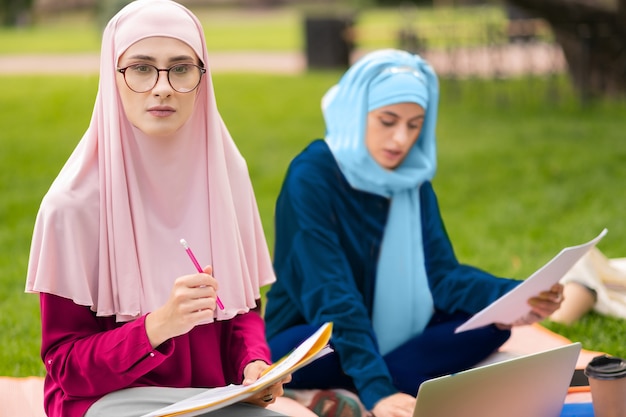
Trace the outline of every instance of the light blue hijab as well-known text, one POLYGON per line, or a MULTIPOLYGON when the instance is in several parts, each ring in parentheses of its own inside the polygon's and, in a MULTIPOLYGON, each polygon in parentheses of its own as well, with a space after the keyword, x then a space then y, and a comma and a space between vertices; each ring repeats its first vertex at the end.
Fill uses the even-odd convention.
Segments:
POLYGON ((432 179, 436 170, 436 150, 435 135, 439 90, 437 77, 430 65, 417 55, 387 48, 365 55, 347 71, 338 83, 327 92, 322 101, 322 108, 326 125, 326 141, 342 172, 353 188, 390 198, 391 204, 378 261, 372 320, 373 327, 378 339, 380 353, 384 355, 422 332, 432 317, 434 305, 425 270, 422 236, 419 188, 421 184, 432 179), (425 118, 420 136, 401 165, 393 170, 384 169, 372 158, 365 144, 367 113, 383 106, 404 102, 417 103, 426 110, 425 118))

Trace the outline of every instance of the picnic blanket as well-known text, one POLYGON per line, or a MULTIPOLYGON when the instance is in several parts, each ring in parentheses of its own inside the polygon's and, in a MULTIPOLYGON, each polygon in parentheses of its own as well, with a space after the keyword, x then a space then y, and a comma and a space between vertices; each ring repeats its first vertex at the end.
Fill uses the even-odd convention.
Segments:
MULTIPOLYGON (((0 417, 45 417, 43 406, 43 378, 37 377, 14 378, 10 377, 0 377, 0 417)), ((354 393, 344 390, 292 390, 286 389, 284 395, 304 405, 322 417, 364 417, 368 414, 354 393)), ((517 327, 513 329, 511 338, 504 344, 500 350, 479 365, 483 365, 511 358, 517 356, 538 352, 571 343, 568 339, 553 332, 538 324, 529 326, 517 327)), ((566 399, 566 405, 576 403, 589 403, 591 399, 590 391, 586 388, 570 389, 566 399)), ((582 349, 577 364, 577 369, 583 369, 592 358, 603 353, 582 349)))
POLYGON ((43 378, 34 376, 21 378, 0 377, 0 417, 45 417, 43 406, 43 378))

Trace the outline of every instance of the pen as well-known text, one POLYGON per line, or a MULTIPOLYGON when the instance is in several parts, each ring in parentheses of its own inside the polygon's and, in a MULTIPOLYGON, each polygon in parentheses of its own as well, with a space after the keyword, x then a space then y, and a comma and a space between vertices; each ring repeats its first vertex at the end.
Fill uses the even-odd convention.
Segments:
MULTIPOLYGON (((204 272, 190 248, 185 239, 180 239, 180 243, 185 249, 189 257, 193 263, 196 268, 198 272, 202 273, 204 272)), ((216 302, 218 306, 221 310, 224 310, 224 306, 219 297, 220 296, 216 297, 216 302)))

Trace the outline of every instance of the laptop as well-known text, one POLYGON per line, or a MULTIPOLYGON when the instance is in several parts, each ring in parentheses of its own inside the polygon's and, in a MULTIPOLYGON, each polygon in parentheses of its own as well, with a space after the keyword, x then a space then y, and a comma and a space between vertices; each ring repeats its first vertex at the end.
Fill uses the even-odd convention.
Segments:
POLYGON ((518 357, 429 380, 423 383, 419 389, 413 417, 556 417, 560 416, 581 348, 580 342, 567 345, 528 355, 518 357))

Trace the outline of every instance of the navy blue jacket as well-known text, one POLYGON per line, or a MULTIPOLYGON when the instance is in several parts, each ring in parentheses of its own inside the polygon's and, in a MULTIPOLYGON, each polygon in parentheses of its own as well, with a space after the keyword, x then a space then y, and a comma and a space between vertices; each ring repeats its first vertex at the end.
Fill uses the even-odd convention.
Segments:
MULTIPOLYGON (((321 325, 325 322, 333 322, 332 343, 341 361, 344 372, 351 376, 363 402, 369 404, 396 392, 385 364, 378 350, 371 320, 378 257, 390 204, 387 198, 353 189, 345 179, 326 143, 317 139, 292 161, 276 204, 274 265, 277 279, 268 293, 265 315, 267 339, 294 325, 303 324, 321 325)), ((517 285, 521 281, 499 278, 473 267, 458 263, 441 218, 436 197, 431 184, 425 182, 420 188, 423 243, 427 274, 436 309, 450 313, 461 311, 474 314, 517 285)))

